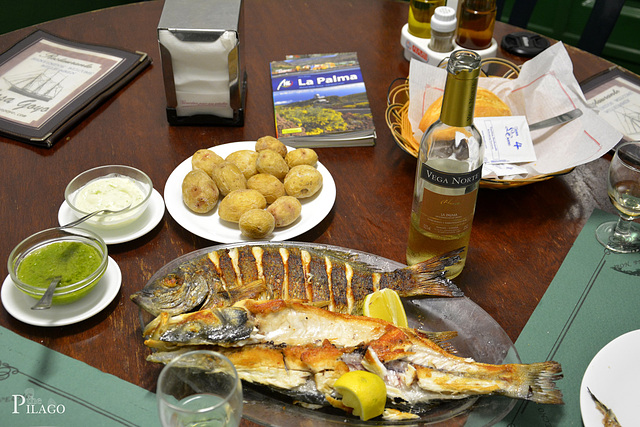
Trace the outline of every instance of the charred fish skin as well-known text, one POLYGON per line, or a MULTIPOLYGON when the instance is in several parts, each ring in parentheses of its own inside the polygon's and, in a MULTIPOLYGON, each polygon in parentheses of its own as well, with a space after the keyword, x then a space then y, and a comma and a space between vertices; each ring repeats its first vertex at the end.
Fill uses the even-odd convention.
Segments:
POLYGON ((357 260, 353 254, 306 247, 261 244, 244 246, 214 251, 183 263, 174 270, 132 295, 131 299, 143 309, 156 316, 162 311, 174 315, 205 308, 229 306, 242 299, 253 299, 264 300, 277 299, 306 301, 339 312, 355 314, 360 313, 365 296, 379 289, 388 288, 395 290, 403 297, 431 296, 448 297, 463 296, 462 292, 444 276, 444 269, 458 261, 460 250, 412 266, 390 271, 381 271, 357 260))
MULTIPOLYGON (((400 399, 410 405, 422 405, 435 401, 464 399, 470 396, 496 394, 548 404, 562 404, 562 395, 555 382, 562 377, 560 364, 552 361, 529 364, 511 364, 499 365, 487 364, 450 354, 418 332, 408 328, 400 328, 381 320, 332 312, 306 304, 283 300, 261 301, 246 300, 237 304, 234 308, 245 308, 255 328, 250 337, 236 343, 212 341, 199 344, 216 347, 221 345, 234 354, 234 363, 239 371, 243 371, 244 379, 282 389, 294 389, 306 382, 305 374, 313 377, 317 387, 332 405, 333 384, 340 375, 351 370, 367 370, 380 376, 387 383, 388 399, 400 399), (279 369, 288 376, 284 384, 277 375, 267 383, 252 372, 256 369, 279 369)), ((191 316, 201 321, 196 312, 168 320, 153 330, 145 344, 161 351, 171 351, 173 342, 163 349, 162 337, 173 329, 181 330, 190 323, 191 316)), ((187 346, 194 343, 182 342, 187 346)))

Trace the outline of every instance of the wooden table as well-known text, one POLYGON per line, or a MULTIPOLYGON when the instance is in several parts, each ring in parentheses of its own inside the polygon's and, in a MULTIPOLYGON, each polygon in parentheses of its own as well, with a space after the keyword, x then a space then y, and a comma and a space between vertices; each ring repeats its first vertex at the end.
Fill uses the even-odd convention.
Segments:
MULTIPOLYGON (((275 133, 268 62, 293 54, 357 51, 362 69, 378 135, 376 147, 317 149, 320 160, 334 176, 338 195, 332 212, 317 226, 295 240, 330 244, 365 251, 404 263, 416 160, 398 149, 384 120, 387 90, 393 79, 407 76, 409 67, 400 47, 400 31, 408 16, 408 2, 374 0, 325 0, 322 4, 305 0, 269 1, 245 0, 244 52, 248 77, 246 120, 244 127, 170 127, 166 121, 164 91, 156 33, 163 1, 150 1, 67 17, 0 36, 0 51, 4 51, 37 28, 70 39, 148 52, 155 64, 88 117, 52 149, 38 148, 0 137, 0 183, 0 235, 3 278, 7 273, 5 261, 13 247, 30 234, 55 225, 67 182, 83 170, 103 164, 130 164, 148 173, 160 193, 172 169, 198 149, 235 141, 252 140, 275 133)), ((601 159, 579 167, 566 176, 512 190, 480 190, 467 265, 455 282, 468 296, 488 312, 515 341, 557 271, 566 254, 594 208, 612 211, 606 193, 605 176, 609 161, 601 159)), ((148 350, 142 345, 137 307, 128 296, 142 288, 151 275, 168 262, 185 253, 216 244, 187 232, 166 213, 161 223, 149 234, 128 243, 110 246, 109 251, 123 273, 122 289, 115 301, 99 314, 78 324, 56 328, 32 327, 17 320, 0 308, 0 324, 34 341, 152 391, 160 368, 144 360, 148 350)), ((569 47, 578 82, 610 66, 609 62, 569 47)), ((495 35, 497 40, 517 28, 498 22, 495 35)), ((510 58, 518 64, 523 58, 510 58)))

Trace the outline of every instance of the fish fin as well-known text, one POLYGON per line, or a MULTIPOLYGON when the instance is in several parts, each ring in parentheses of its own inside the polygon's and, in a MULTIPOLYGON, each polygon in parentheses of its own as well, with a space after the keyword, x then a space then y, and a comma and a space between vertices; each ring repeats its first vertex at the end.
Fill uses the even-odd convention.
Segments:
POLYGON ((447 340, 453 339, 459 335, 456 331, 423 331, 415 329, 413 332, 418 336, 424 338, 428 339, 436 344, 441 348, 447 352, 453 354, 457 354, 458 350, 447 340))
POLYGON ((231 296, 231 301, 237 301, 247 299, 258 299, 260 295, 266 291, 268 291, 268 287, 264 279, 258 279, 246 284, 241 287, 232 289, 230 290, 231 296))

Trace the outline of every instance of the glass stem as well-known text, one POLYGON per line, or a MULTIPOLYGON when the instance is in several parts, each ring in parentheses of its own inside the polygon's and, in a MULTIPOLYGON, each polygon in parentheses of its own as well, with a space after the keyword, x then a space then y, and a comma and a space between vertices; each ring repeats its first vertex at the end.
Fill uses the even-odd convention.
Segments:
POLYGON ((628 240, 630 234, 631 226, 631 221, 623 219, 622 217, 619 217, 616 226, 614 230, 614 235, 621 238, 625 240, 628 240))

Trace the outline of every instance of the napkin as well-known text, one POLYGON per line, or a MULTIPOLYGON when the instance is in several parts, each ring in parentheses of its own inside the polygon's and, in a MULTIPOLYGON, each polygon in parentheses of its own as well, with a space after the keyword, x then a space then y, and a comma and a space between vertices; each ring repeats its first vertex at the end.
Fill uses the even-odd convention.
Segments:
POLYGON ((102 372, 84 363, 64 355, 14 333, 0 326, 0 391, 0 417, 3 425, 14 427, 50 426, 83 427, 90 425, 109 427, 156 427, 160 425, 155 394, 111 375, 102 372))
MULTIPOLYGON (((563 44, 559 42, 551 46, 531 60, 522 65, 520 75, 515 79, 492 77, 480 77, 479 86, 489 89, 502 99, 510 108, 514 116, 526 116, 528 123, 534 123, 579 108, 584 112, 582 116, 568 123, 531 132, 536 155, 536 161, 517 164, 524 169, 520 174, 499 177, 503 179, 531 178, 538 175, 555 173, 587 163, 600 157, 615 147, 623 136, 589 107, 582 91, 573 74, 573 65, 563 44)), ((446 70, 426 64, 420 61, 412 60, 410 64, 409 83, 409 92, 410 100, 408 115, 416 140, 421 141, 422 133, 418 126, 424 112, 438 97, 442 96, 447 75, 446 70)), ((483 174, 484 178, 496 177, 495 174, 483 174)))
POLYGON ((178 116, 190 116, 198 114, 213 115, 225 118, 233 118, 233 111, 230 101, 229 53, 237 46, 236 32, 231 31, 224 31, 216 41, 181 41, 173 32, 161 29, 158 33, 159 42, 170 52, 177 100, 176 112, 178 116))
POLYGON ((580 386, 586 369, 598 351, 618 336, 640 328, 640 317, 638 313, 638 302, 640 298, 640 253, 622 254, 613 253, 603 247, 595 238, 595 231, 598 225, 607 221, 616 220, 617 216, 595 209, 590 218, 573 245, 552 282, 516 341, 515 346, 524 364, 554 359, 562 365, 564 378, 556 382, 563 393, 565 405, 545 405, 518 400, 512 411, 496 426, 503 427, 520 427, 571 426, 582 427, 580 401, 580 386))

